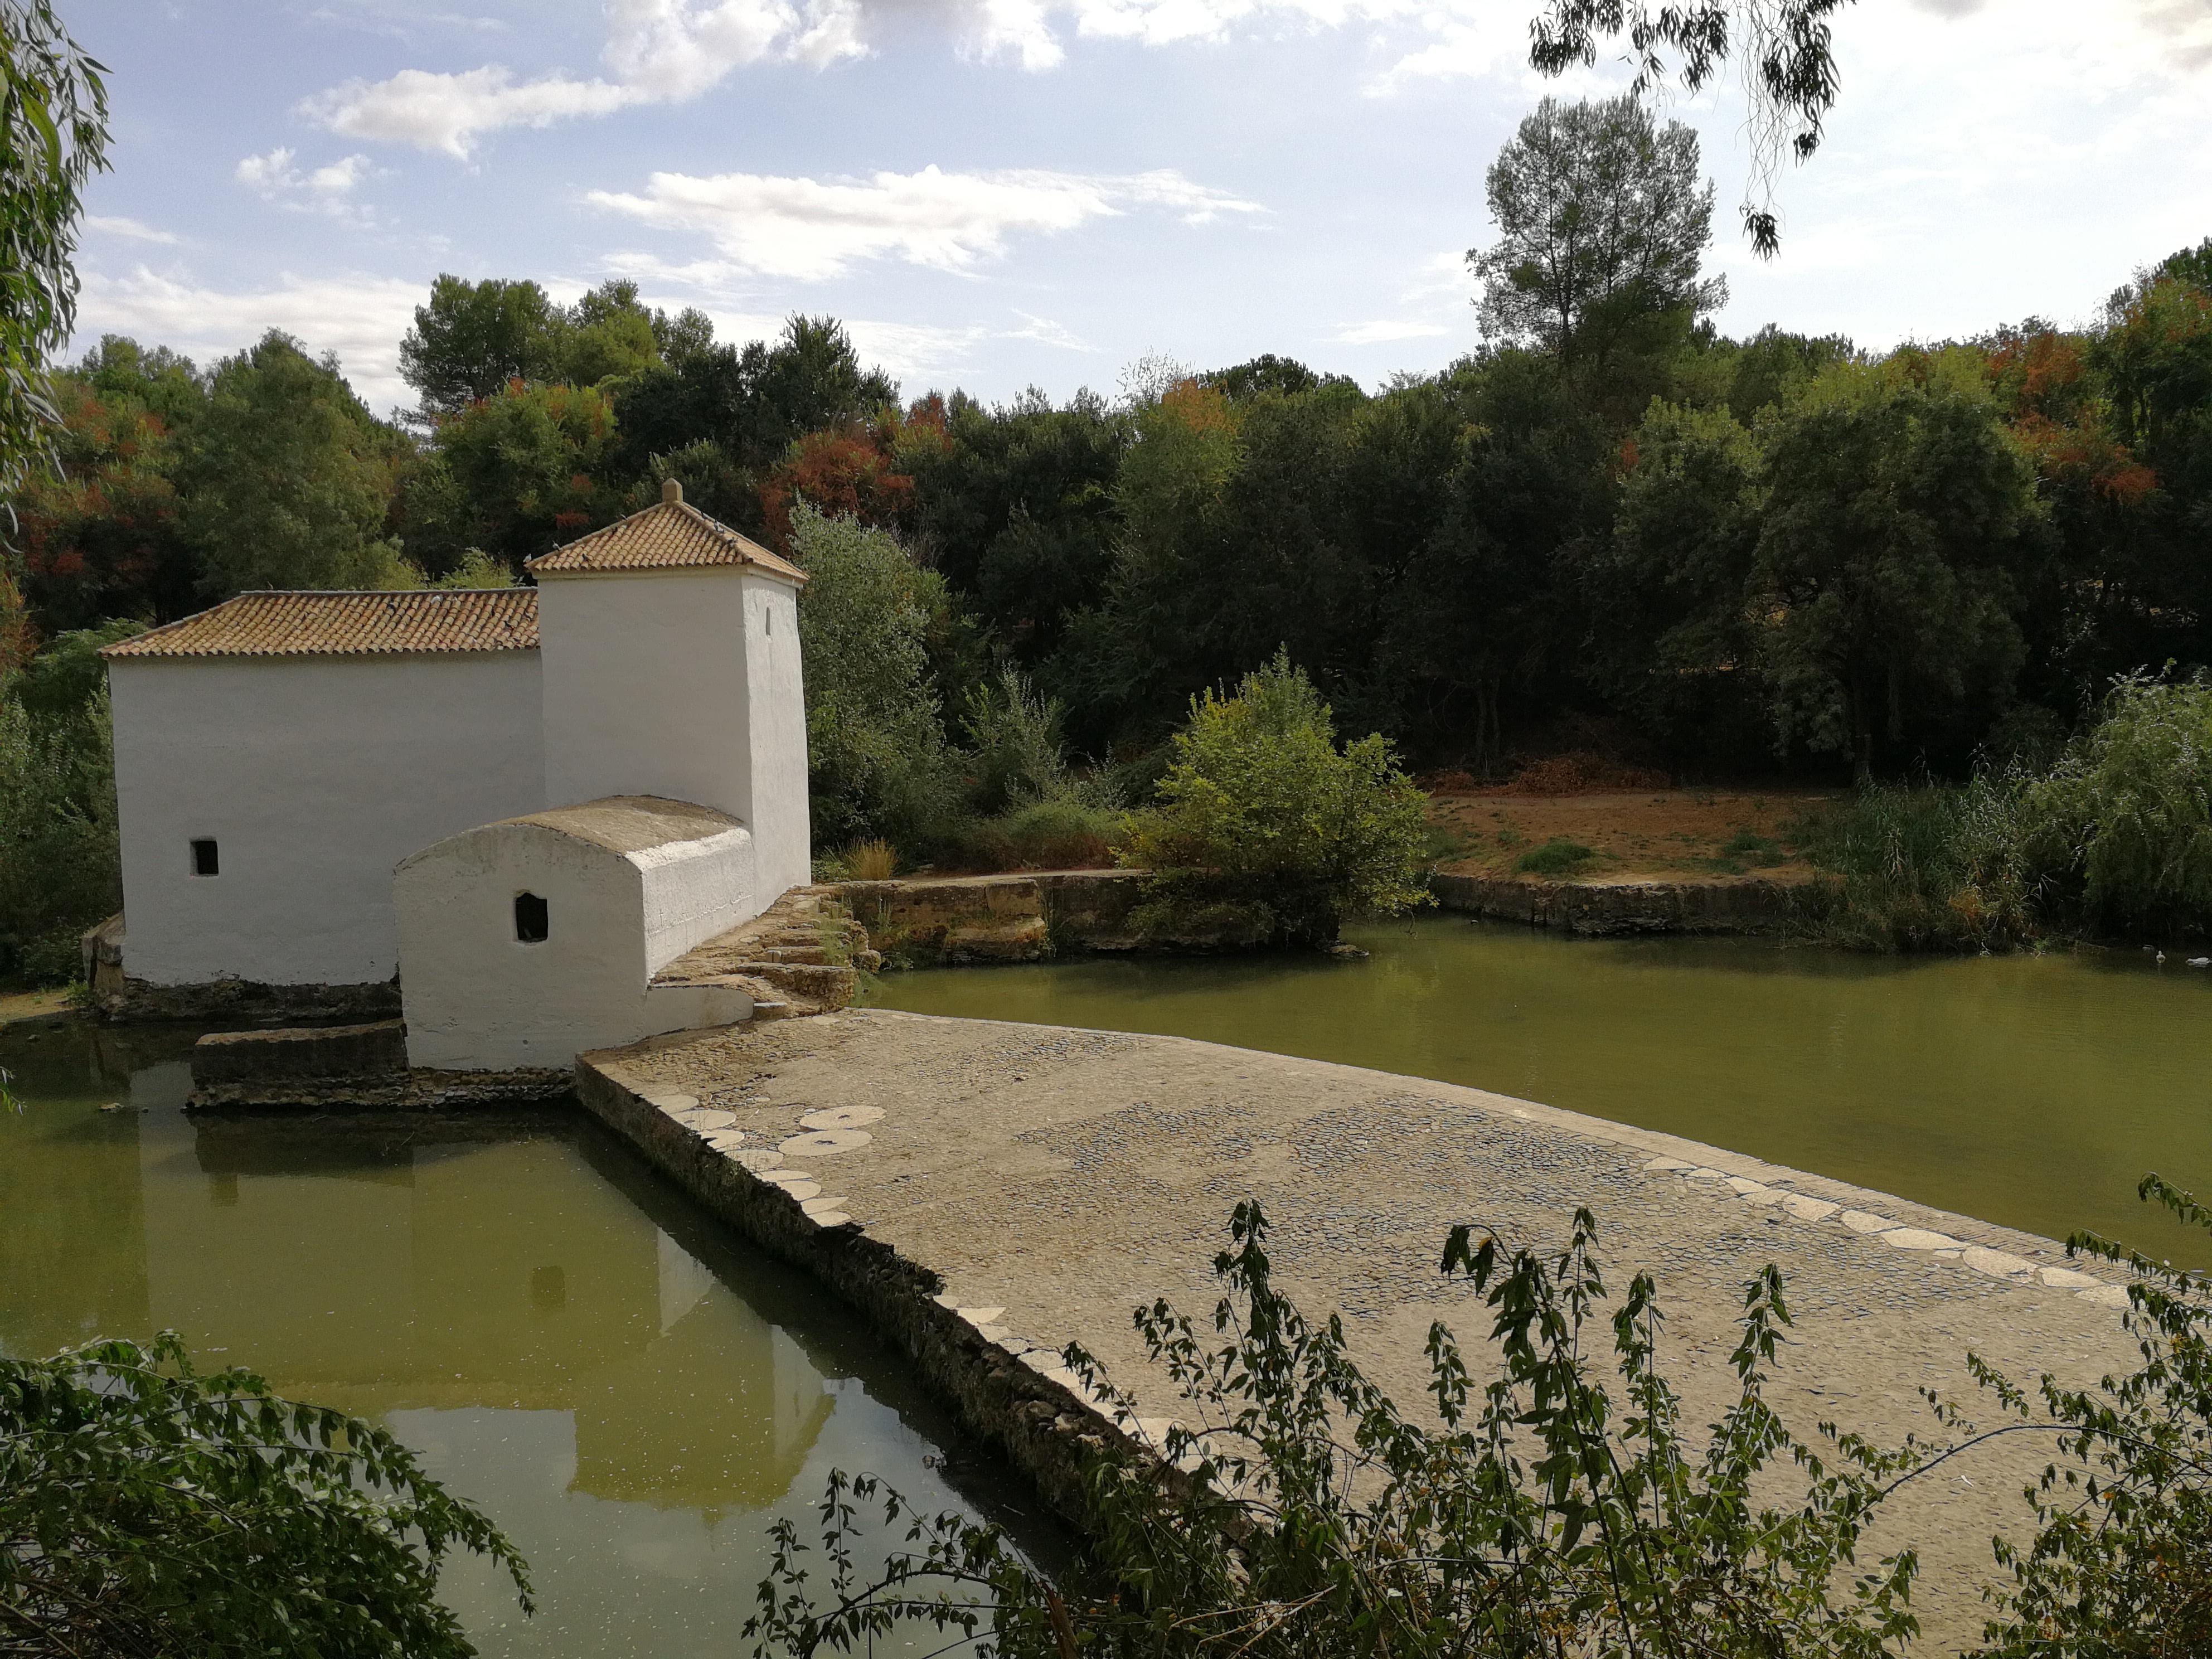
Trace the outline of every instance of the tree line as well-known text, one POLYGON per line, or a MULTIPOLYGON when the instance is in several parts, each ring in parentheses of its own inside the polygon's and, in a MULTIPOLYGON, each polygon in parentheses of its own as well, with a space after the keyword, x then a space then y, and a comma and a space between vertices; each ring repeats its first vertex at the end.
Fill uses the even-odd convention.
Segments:
POLYGON ((1278 356, 1210 371, 1150 360, 1114 396, 902 398, 832 319, 795 316, 775 342, 722 343, 702 313, 665 314, 612 282, 563 307, 531 281, 438 279, 401 348, 420 408, 397 420, 373 416, 337 372, 278 333, 204 370, 163 349, 110 337, 55 383, 62 467, 19 490, 14 575, 34 640, 122 617, 158 623, 246 588, 509 582, 526 558, 656 500, 662 478, 738 530, 787 550, 799 506, 889 532, 915 571, 928 695, 952 715, 1013 670, 1059 708, 1074 750, 1102 767, 1156 753, 1192 699, 1288 652, 1353 732, 1381 731, 1422 763, 1494 774, 1520 754, 1594 743, 1692 776, 1797 769, 1861 775, 1963 772, 1977 753, 2055 744, 2119 673, 2212 661, 2212 239, 2133 276, 2085 327, 2027 319, 1972 338, 1869 353, 1835 336, 1720 334, 1709 319, 1725 289, 1699 269, 1713 207, 1692 135, 1627 100, 1541 106, 1500 155, 1487 182, 1500 240, 1470 258, 1491 343, 1433 374, 1401 374, 1375 392, 1278 356))

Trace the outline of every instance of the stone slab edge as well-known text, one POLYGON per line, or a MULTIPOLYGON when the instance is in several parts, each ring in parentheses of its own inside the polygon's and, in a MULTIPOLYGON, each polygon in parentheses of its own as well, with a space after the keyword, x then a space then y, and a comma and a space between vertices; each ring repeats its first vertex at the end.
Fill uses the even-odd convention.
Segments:
POLYGON ((1101 1456, 1158 1458, 1078 1391, 1077 1380, 1036 1345, 994 1337, 950 1304, 942 1276, 840 1215, 817 1220, 800 1200, 714 1146, 624 1079, 622 1049, 581 1054, 576 1063, 574 1095, 586 1109, 627 1140, 694 1200, 755 1245, 811 1274, 863 1317, 880 1337, 908 1357, 923 1379, 970 1434, 996 1447, 1062 1518, 1080 1528, 1089 1522, 1088 1474, 1101 1456))

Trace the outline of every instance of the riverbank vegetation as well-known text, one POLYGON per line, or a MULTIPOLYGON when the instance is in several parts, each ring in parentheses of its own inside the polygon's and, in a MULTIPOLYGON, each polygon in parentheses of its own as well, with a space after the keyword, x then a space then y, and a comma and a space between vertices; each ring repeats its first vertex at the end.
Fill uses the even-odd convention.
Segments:
POLYGON ((2212 682, 2137 674, 2117 683, 2094 722, 2039 764, 2025 757, 1985 765, 1964 786, 1872 787, 1808 825, 1812 857, 1828 874, 1808 893, 1807 919, 1816 937, 1863 948, 1907 950, 1999 949, 2050 937, 2084 936, 2179 944, 2212 937, 2212 682))
POLYGON ((1402 771, 1387 739, 1377 734, 1340 746, 1330 710, 1305 675, 1280 654, 1243 678, 1231 696, 1208 691, 1194 702, 1188 723, 1171 741, 1170 763, 1155 792, 1158 803, 1135 814, 1118 854, 1124 865, 1150 872, 1133 922, 1144 933, 1290 945, 1331 945, 1346 916, 1393 915, 1431 902, 1421 882, 1428 838, 1425 799, 1402 771))
MULTIPOLYGON (((1406 1414, 1360 1371, 1338 1318, 1310 1322, 1273 1284, 1264 1215, 1245 1204, 1215 1265, 1224 1291, 1210 1320, 1178 1314, 1164 1300, 1135 1313, 1149 1352, 1178 1398, 1160 1449, 1180 1478, 1139 1462, 1103 1463, 1090 1488, 1097 1518, 1088 1574, 1048 1581, 994 1527, 914 1508, 873 1478, 832 1473, 813 1540, 788 1518, 771 1526, 774 1555, 748 1634, 763 1656, 851 1651, 915 1624, 1005 1659, 1069 1659, 1080 1652, 1199 1659, 1507 1655, 1792 1656, 1794 1659, 1870 1659, 1912 1650, 1917 1555, 1910 1547, 1863 1559, 1858 1547, 1892 1494, 1918 1479, 1970 1477, 1981 1445, 2027 1430, 2057 1449, 2031 1498, 2037 1530, 2028 1541, 1995 1540, 2000 1577, 1976 1659, 2199 1654, 2212 1642, 2212 1282, 2085 1235, 2073 1247, 2127 1265, 2142 1368, 2085 1391, 2045 1376, 2021 1385, 1972 1356, 1967 1364, 1989 1415, 1978 1429, 1956 1401, 1931 1401, 1930 1435, 1885 1449, 1832 1423, 1801 1440, 1765 1398, 1770 1369, 1792 1322, 1784 1279, 1770 1267, 1747 1283, 1732 1363, 1738 1388, 1709 1434, 1692 1432, 1659 1352, 1663 1315, 1654 1280, 1638 1273, 1611 1310, 1592 1216, 1578 1211, 1567 1246, 1553 1258, 1462 1227, 1445 1243, 1442 1268, 1481 1295, 1498 1352, 1495 1375, 1478 1377, 1447 1327, 1430 1334, 1432 1413, 1406 1414)), ((1139 1406, 1073 1345, 1064 1362, 1129 1423, 1139 1406)), ((2152 1176, 2142 1190, 2185 1225, 2212 1224, 2191 1197, 2152 1176)))

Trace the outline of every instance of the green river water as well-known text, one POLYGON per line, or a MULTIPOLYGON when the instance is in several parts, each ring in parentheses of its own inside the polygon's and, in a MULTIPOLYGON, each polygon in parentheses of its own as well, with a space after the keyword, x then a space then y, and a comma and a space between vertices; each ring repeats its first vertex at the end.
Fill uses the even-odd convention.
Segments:
MULTIPOLYGON (((453 1489, 486 1508, 532 1563, 541 1607, 527 1622, 480 1563, 450 1571, 442 1589, 488 1656, 736 1656, 765 1557, 768 1522, 788 1514, 806 1528, 829 1468, 873 1469, 927 1504, 998 1515, 1032 1542, 1052 1540, 992 1464, 942 1465, 957 1430, 902 1376, 891 1356, 807 1281, 739 1246, 580 1111, 453 1121, 197 1120, 183 1113, 190 1033, 72 1030, 0 1033, 0 1055, 25 1109, 0 1115, 0 1352, 41 1356, 92 1337, 180 1330, 204 1364, 247 1364, 289 1394, 380 1419, 453 1489)), ((927 1653, 943 1641, 923 1632, 884 1651, 927 1653)))
POLYGON ((883 976, 877 1005, 924 1012, 1170 1034, 1438 1079, 1668 1132, 2053 1237, 2089 1226, 2200 1265, 2212 1252, 2135 1200, 2136 1181, 2153 1169, 2200 1193, 2212 1192, 2212 973, 2128 951, 1976 958, 1878 958, 1751 939, 1580 939, 1508 926, 1433 916, 1349 930, 1371 959, 1085 959, 1037 967, 947 969, 883 976))
MULTIPOLYGON (((512 1533, 537 1571, 543 1610, 526 1625, 481 1570, 456 1570, 445 1589, 490 1656, 732 1655, 750 1605, 770 1517, 805 1515, 830 1466, 874 1469, 928 1503, 1000 1516, 1039 1548, 1055 1540, 995 1465, 963 1451, 954 1426, 901 1376, 896 1360, 809 1283, 744 1249, 580 1112, 452 1120, 191 1120, 182 1112, 191 1033, 80 1028, 0 1033, 0 1054, 26 1109, 0 1115, 0 1351, 40 1355, 92 1336, 178 1328, 208 1362, 250 1364, 288 1392, 380 1418, 512 1533)), ((1371 959, 1103 961, 885 975, 877 1002, 922 1012, 1170 1033, 1438 1078, 1673 1132, 2047 1234, 2091 1224, 2200 1262, 2207 1255, 2132 1200, 2146 1169, 2212 1189, 2212 975, 2128 953, 1907 963, 1742 941, 1589 942, 1443 917, 1355 931, 1371 959)))

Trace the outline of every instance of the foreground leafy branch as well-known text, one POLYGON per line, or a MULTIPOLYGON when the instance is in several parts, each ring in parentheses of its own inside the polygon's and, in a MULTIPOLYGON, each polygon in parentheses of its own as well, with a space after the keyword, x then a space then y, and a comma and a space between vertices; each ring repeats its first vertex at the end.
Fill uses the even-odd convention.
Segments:
MULTIPOLYGON (((1150 1353, 1178 1389, 1188 1420, 1166 1431, 1165 1454, 1182 1478, 1167 1484, 1152 1467, 1108 1462, 1096 1473, 1097 1574, 1063 1598, 994 1530, 951 1516, 921 1516, 872 1481, 833 1480, 813 1550, 786 1523, 750 1634, 761 1654, 834 1652, 918 1621, 985 1654, 1066 1659, 1070 1654, 1310 1656, 1883 1654, 1917 1630, 1907 1602, 1917 1562, 1907 1551, 1858 1571, 1853 1553, 1887 1481, 1915 1465, 1921 1450, 1885 1451, 1826 1428, 1815 1445, 1796 1440, 1763 1398, 1768 1368, 1790 1316, 1772 1269, 1748 1283, 1735 1362, 1739 1393, 1700 1453, 1681 1432, 1680 1401, 1656 1360, 1662 1320, 1652 1281, 1639 1274, 1608 1322, 1592 1217, 1578 1211, 1570 1243, 1552 1260, 1462 1228, 1448 1243, 1443 1266, 1486 1294, 1501 1368, 1479 1389, 1449 1329, 1432 1327, 1428 1348, 1437 1427, 1411 1422, 1358 1368, 1337 1317, 1313 1325, 1274 1287, 1260 1206, 1236 1210, 1211 1336, 1161 1302, 1136 1316, 1150 1353), (908 1542, 872 1579, 854 1571, 859 1500, 877 1500, 908 1542), (1618 1384, 1595 1374, 1589 1354, 1608 1323, 1618 1384), (1790 1503, 1764 1498, 1784 1468, 1796 1471, 1790 1503)), ((1133 1418, 1134 1400, 1113 1394, 1093 1359, 1072 1347, 1068 1363, 1133 1418)))
POLYGON ((454 1659, 476 1651, 435 1593, 439 1568, 456 1549, 488 1557, 509 1574, 526 1613, 533 1606, 526 1567, 506 1537, 474 1507, 444 1492, 390 1433, 342 1412, 281 1399, 263 1379, 240 1368, 201 1376, 174 1332, 149 1344, 103 1340, 42 1361, 0 1360, 0 1656, 312 1656, 454 1659))
MULTIPOLYGON (((1106 1461, 1094 1472, 1094 1553, 1082 1574, 1055 1586, 998 1532, 955 1514, 923 1515, 871 1477, 832 1476, 814 1544, 782 1522, 750 1636, 757 1656, 847 1652, 899 1632, 927 1650, 1030 1659, 1103 1656, 1245 1658, 1851 1659, 1899 1654, 1919 1632, 1910 1601, 1918 1563, 1909 1547, 1861 1566, 1857 1549, 1887 1497, 1925 1474, 2022 1432, 2057 1437, 2060 1454, 2027 1492, 2038 1530, 2024 1547, 1998 1538, 1984 1659, 2179 1659, 2212 1650, 2212 1280, 2086 1234, 2069 1244, 2126 1266, 2142 1368, 2084 1390, 2045 1376, 2025 1389, 1971 1354, 1969 1367, 2007 1419, 1981 1432, 1931 1395, 1945 1437, 1886 1449, 1825 1423, 1810 1442, 1796 1437, 1764 1398, 1769 1370, 1790 1322, 1781 1274, 1770 1266, 1745 1285, 1732 1402, 1705 1434, 1685 1434, 1680 1398, 1658 1362, 1663 1322, 1653 1280, 1638 1274, 1608 1317, 1591 1214, 1577 1210, 1567 1246, 1551 1257, 1469 1227, 1453 1231, 1442 1265, 1486 1295, 1498 1369, 1480 1389, 1450 1330, 1435 1324, 1427 1342, 1434 1427, 1408 1420, 1351 1358, 1339 1318, 1312 1325, 1273 1285, 1261 1206, 1237 1208, 1210 1332, 1161 1301, 1136 1313, 1137 1329, 1183 1404, 1163 1447, 1169 1465, 1106 1461), (863 1571, 864 1515, 878 1504, 891 1548, 863 1571)), ((2141 1190, 2189 1226, 2212 1228, 2212 1212, 2154 1175, 2141 1190)), ((1078 1346, 1066 1361, 1127 1421, 1138 1408, 1078 1346)))

